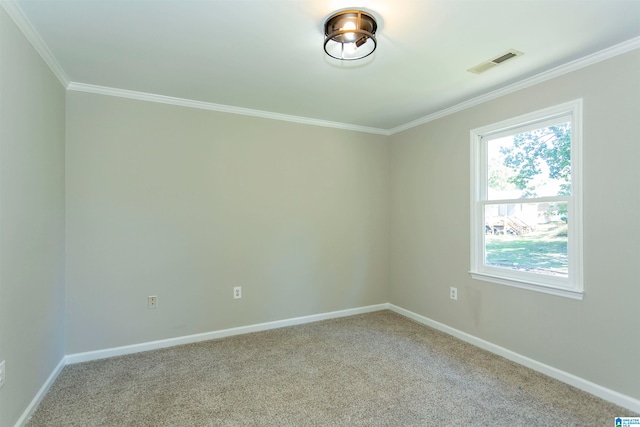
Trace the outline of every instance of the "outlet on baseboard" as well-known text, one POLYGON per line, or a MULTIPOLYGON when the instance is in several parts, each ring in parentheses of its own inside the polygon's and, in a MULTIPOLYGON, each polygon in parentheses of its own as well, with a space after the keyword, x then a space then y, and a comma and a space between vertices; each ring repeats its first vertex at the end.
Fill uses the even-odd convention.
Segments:
POLYGON ((4 384, 5 380, 5 363, 4 359, 1 363, 0 361, 0 386, 1 388, 4 384))
POLYGON ((451 287, 450 290, 450 298, 453 300, 457 300, 457 288, 453 287, 451 287))
POLYGON ((238 299, 242 298, 242 292, 241 287, 234 287, 233 290, 233 297, 234 299, 238 299))
POLYGON ((148 309, 156 309, 157 307, 157 296, 149 296, 148 299, 148 309))

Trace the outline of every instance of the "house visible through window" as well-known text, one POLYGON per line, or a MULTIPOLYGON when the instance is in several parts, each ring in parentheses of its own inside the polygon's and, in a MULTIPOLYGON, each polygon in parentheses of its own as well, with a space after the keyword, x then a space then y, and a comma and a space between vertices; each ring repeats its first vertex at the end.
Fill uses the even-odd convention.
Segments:
POLYGON ((472 223, 471 274, 474 278, 533 290, 582 299, 581 196, 580 168, 581 126, 581 100, 515 118, 471 131, 472 169, 472 223))

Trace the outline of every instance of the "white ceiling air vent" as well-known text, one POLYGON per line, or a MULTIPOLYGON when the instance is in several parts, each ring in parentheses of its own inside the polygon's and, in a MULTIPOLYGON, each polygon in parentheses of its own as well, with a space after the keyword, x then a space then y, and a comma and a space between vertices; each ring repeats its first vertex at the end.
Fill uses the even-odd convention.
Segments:
POLYGON ((509 60, 519 56, 523 55, 523 52, 518 51, 514 49, 511 49, 495 58, 484 62, 478 65, 467 70, 467 71, 472 73, 479 74, 484 72, 509 60))

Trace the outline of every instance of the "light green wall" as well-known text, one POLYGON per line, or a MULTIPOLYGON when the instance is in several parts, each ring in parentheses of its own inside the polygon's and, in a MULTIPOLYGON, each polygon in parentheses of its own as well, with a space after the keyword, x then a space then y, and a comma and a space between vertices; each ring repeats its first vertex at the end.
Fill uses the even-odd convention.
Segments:
POLYGON ((638 318, 638 302, 640 298, 640 138, 640 51, 636 50, 395 135, 391 137, 391 257, 390 302, 533 359, 635 398, 640 398, 640 324, 638 318), (584 256, 585 298, 579 301, 473 280, 469 277, 470 221, 469 130, 578 98, 584 98, 584 256), (458 302, 449 299, 449 286, 458 287, 458 302))
POLYGON ((0 360, 6 360, 6 383, 0 390, 0 426, 13 426, 19 417, 65 354, 64 319, 64 150, 65 128, 65 90, 5 12, 0 7, 0 360))
POLYGON ((89 351, 387 302, 388 298, 389 150, 387 137, 77 92, 67 93, 66 189, 67 193, 67 354, 89 351), (147 310, 147 296, 158 295, 158 309, 147 310), (243 299, 233 300, 231 288, 242 285, 243 299))

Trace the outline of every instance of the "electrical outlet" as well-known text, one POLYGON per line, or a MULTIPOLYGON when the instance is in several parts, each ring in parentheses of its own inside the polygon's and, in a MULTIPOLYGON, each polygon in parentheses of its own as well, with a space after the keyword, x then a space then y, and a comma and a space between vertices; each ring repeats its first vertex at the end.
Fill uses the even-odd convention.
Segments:
POLYGON ((4 359, 1 363, 0 361, 0 386, 1 388, 4 384, 5 380, 5 363, 4 359))
POLYGON ((457 300, 457 288, 453 287, 451 287, 450 290, 450 298, 453 300, 457 300))
POLYGON ((234 299, 238 299, 242 298, 242 294, 241 287, 234 287, 233 290, 233 297, 234 299))
POLYGON ((149 296, 148 299, 148 309, 156 309, 157 307, 157 296, 149 296))

